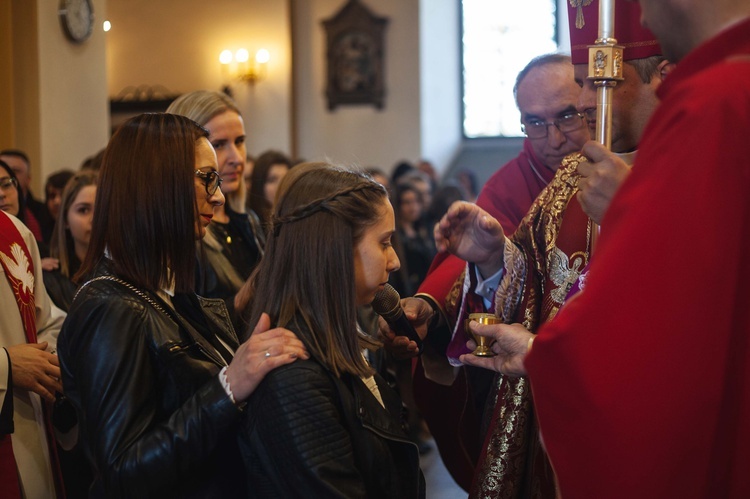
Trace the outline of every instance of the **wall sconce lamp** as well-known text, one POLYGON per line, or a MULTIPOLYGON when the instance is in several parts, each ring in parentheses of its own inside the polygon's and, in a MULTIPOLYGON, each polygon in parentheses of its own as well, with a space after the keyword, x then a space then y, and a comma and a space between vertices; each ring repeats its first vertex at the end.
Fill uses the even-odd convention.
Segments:
POLYGON ((222 75, 225 80, 238 80, 246 82, 251 86, 266 77, 267 65, 271 57, 267 49, 261 49, 256 52, 254 59, 251 62, 249 53, 246 49, 242 48, 233 53, 229 50, 225 50, 220 53, 219 60, 222 66, 222 75))

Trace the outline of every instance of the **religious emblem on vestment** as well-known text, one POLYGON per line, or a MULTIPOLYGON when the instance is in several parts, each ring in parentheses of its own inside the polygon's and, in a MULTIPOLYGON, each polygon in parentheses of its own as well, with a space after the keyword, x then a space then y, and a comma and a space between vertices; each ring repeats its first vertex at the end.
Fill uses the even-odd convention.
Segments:
POLYGON ((2 251, 0 251, 0 257, 4 268, 7 269, 6 275, 11 286, 19 306, 24 324, 29 320, 33 323, 35 315, 34 284, 34 275, 32 271, 30 262, 23 248, 18 243, 12 243, 10 247, 11 257, 2 251))
POLYGON ((570 258, 562 251, 558 248, 554 246, 549 258, 549 266, 548 270, 550 279, 557 287, 551 291, 550 296, 555 303, 562 304, 571 288, 577 281, 586 262, 586 255, 582 252, 575 252, 570 258))
POLYGON ((585 24, 583 13, 583 7, 588 6, 592 3, 592 0, 569 0, 571 7, 572 7, 577 9, 576 16, 576 20, 575 25, 577 29, 582 29, 585 24))

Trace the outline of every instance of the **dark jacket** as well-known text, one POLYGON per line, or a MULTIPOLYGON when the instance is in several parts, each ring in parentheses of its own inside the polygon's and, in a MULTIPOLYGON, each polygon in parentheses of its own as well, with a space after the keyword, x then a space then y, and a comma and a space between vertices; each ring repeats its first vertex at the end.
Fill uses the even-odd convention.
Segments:
POLYGON ((240 412, 224 392, 217 375, 224 362, 211 345, 212 334, 219 335, 231 348, 237 348, 238 342, 222 301, 201 299, 195 295, 176 295, 173 300, 178 313, 154 294, 141 290, 135 291, 118 282, 98 279, 82 287, 71 307, 59 337, 58 347, 65 393, 75 408, 81 425, 81 443, 94 468, 95 476, 91 497, 242 497, 245 493, 236 435, 240 412))
POLYGON ((67 312, 70 307, 77 288, 75 284, 67 277, 62 274, 59 269, 50 271, 44 270, 43 275, 44 284, 48 294, 55 305, 62 310, 67 312))
MULTIPOLYGON (((64 276, 59 268, 51 271, 44 270, 43 277, 45 287, 51 299, 57 307, 66 312, 69 310, 74 296, 78 286, 68 277, 64 276)), ((68 267, 68 274, 72 277, 80 270, 81 263, 74 252, 71 244, 69 248, 68 267)))
POLYGON ((235 296, 262 258, 265 244, 265 234, 257 215, 252 211, 246 214, 233 212, 227 204, 225 209, 230 221, 227 225, 214 222, 207 229, 212 237, 207 237, 198 242, 198 258, 196 270, 196 293, 208 298, 220 298, 224 300, 236 331, 242 331, 245 326, 241 318, 241 311, 236 311, 234 305, 235 296))
POLYGON ((314 359, 297 361, 274 370, 265 377, 249 401, 242 425, 240 445, 248 472, 248 497, 269 498, 413 498, 424 497, 424 480, 420 470, 417 447, 409 440, 402 424, 400 398, 376 375, 378 386, 387 409, 383 408, 361 379, 347 374, 338 379, 314 359))
POLYGON ((233 212, 227 205, 225 211, 230 221, 226 224, 214 222, 207 229, 213 237, 211 241, 205 238, 198 243, 199 266, 196 284, 197 292, 202 296, 213 298, 233 298, 258 264, 263 254, 265 242, 264 232, 254 211, 247 214, 233 212))

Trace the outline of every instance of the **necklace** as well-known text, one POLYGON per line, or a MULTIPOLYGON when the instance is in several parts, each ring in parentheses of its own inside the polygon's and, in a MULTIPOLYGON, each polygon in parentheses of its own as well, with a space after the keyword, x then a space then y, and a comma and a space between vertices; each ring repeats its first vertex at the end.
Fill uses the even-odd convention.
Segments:
POLYGON ((221 234, 216 234, 225 240, 227 245, 232 245, 232 238, 228 231, 227 224, 217 223, 213 226, 215 231, 221 234))
POLYGON ((547 186, 550 182, 544 179, 544 178, 539 172, 530 158, 528 158, 528 162, 530 166, 531 169, 544 186, 547 186))

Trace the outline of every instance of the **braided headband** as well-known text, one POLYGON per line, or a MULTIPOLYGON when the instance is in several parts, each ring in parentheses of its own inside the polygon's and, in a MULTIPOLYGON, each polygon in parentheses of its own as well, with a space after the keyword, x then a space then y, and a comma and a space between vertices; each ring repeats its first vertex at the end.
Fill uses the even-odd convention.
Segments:
POLYGON ((369 183, 364 183, 359 185, 347 188, 334 193, 326 197, 314 201, 309 204, 298 209, 283 217, 272 217, 273 232, 275 237, 278 237, 280 230, 283 225, 303 219, 321 211, 327 211, 332 212, 328 204, 340 197, 346 196, 355 192, 370 189, 376 190, 377 188, 369 183))

